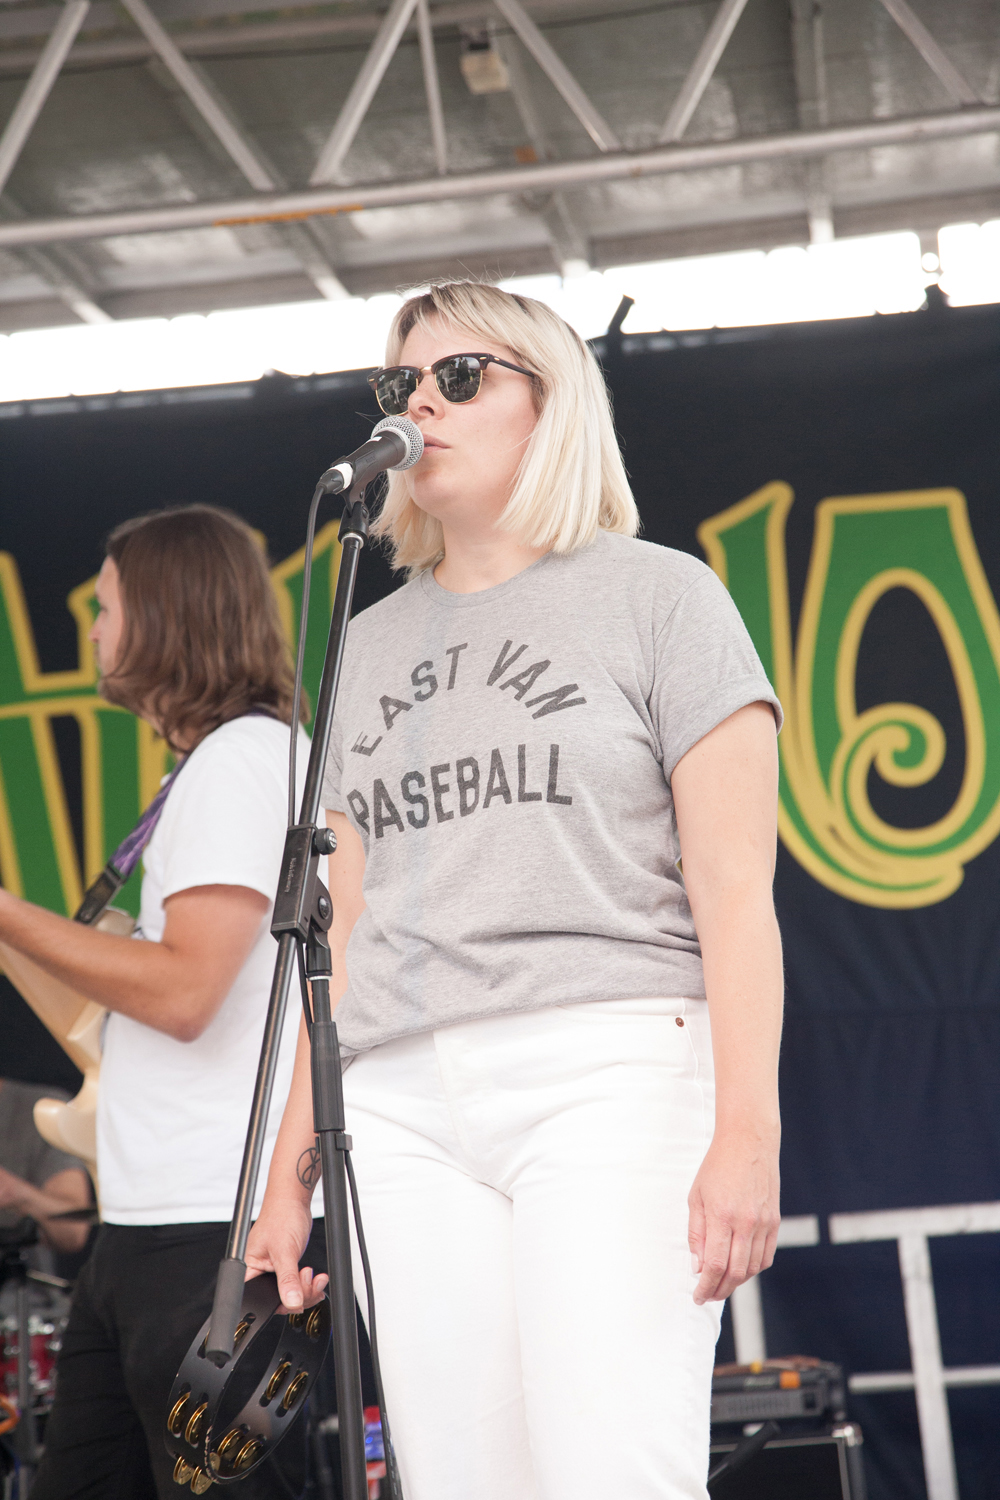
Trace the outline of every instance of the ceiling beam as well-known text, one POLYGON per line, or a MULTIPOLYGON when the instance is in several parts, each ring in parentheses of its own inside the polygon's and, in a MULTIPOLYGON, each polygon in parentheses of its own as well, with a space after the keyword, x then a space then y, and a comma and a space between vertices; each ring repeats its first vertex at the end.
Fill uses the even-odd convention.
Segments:
POLYGON ((964 137, 1000 131, 1000 105, 980 106, 975 108, 800 131, 603 154, 583 160, 562 161, 415 180, 292 191, 253 198, 174 205, 0 224, 0 246, 56 243, 201 226, 296 220, 324 214, 567 188, 772 160, 806 159, 831 153, 964 137))
POLYGON ((68 0, 0 137, 0 192, 4 188, 57 78, 82 23, 90 7, 89 0, 68 0))
POLYGON ((285 223, 277 226, 283 239, 299 260, 306 274, 324 298, 332 301, 343 300, 350 295, 340 278, 337 269, 319 235, 313 220, 300 223, 285 223))
POLYGON ((28 247, 19 252, 28 268, 45 281, 55 295, 81 322, 93 325, 109 323, 115 320, 96 302, 78 278, 67 273, 51 252, 35 247, 28 247))
POLYGON ((719 7, 667 117, 658 138, 662 145, 681 139, 715 71, 734 29, 748 0, 721 0, 719 7))
MULTIPOLYGON (((148 41, 156 56, 168 71, 216 140, 253 188, 260 192, 279 192, 285 185, 269 166, 238 124, 214 88, 197 67, 186 59, 143 0, 121 0, 122 5, 148 41)), ((285 226, 283 236, 296 254, 304 270, 324 297, 335 300, 348 295, 320 244, 305 226, 285 226)))
POLYGON ((953 99, 959 105, 974 105, 980 103, 980 99, 909 5, 906 0, 880 0, 884 7, 910 41, 953 99))
POLYGON ((430 9, 427 0, 417 0, 417 18, 419 43, 434 155, 438 174, 444 176, 447 172, 447 145, 443 109, 436 58, 430 9))
MULTIPOLYGON (((90 283, 91 279, 79 258, 69 246, 61 246, 46 250, 36 247, 26 247, 14 253, 25 269, 46 283, 56 298, 71 310, 84 323, 96 324, 114 321, 111 315, 94 300, 90 283)), ((23 222, 28 216, 22 205, 7 192, 1 192, 0 197, 0 210, 5 218, 23 222)))
MULTIPOLYGON (((530 212, 539 214, 545 225, 555 259, 564 277, 590 268, 590 252, 586 233, 577 223, 563 192, 524 194, 522 200, 530 212)), ((516 39, 508 35, 496 39, 496 46, 508 74, 511 96, 520 117, 532 149, 538 161, 553 160, 555 155, 538 111, 523 64, 523 54, 516 39)))
MULTIPOLYGON (((337 15, 316 15, 268 22, 250 21, 235 25, 186 27, 169 32, 172 39, 185 56, 202 56, 246 54, 265 56, 313 42, 319 46, 341 37, 348 46, 353 39, 374 37, 383 18, 378 12, 369 10, 337 15)), ((66 60, 66 66, 92 68, 145 60, 156 54, 143 36, 118 36, 96 41, 77 41, 66 60)), ((433 27, 483 23, 496 15, 491 0, 446 0, 429 8, 433 27)), ((531 0, 526 7, 544 23, 558 19, 585 24, 593 17, 580 10, 581 0, 531 0)), ((0 74, 27 74, 39 59, 40 48, 9 45, 0 49, 0 74)), ((0 39, 14 40, 15 33, 5 30, 5 23, 21 14, 0 4, 0 39)), ((59 7, 50 8, 55 18, 59 7)))
MULTIPOLYGON (((819 0, 791 0, 790 12, 793 64, 800 127, 804 129, 822 128, 828 124, 828 95, 823 32, 823 11, 819 0)), ((828 243, 834 239, 834 223, 825 162, 821 157, 804 163, 804 196, 811 243, 828 243)))
MULTIPOLYGON (((281 18, 266 22, 256 19, 261 14, 259 0, 226 0, 225 11, 199 17, 158 12, 183 50, 199 51, 222 47, 231 52, 234 35, 242 41, 267 41, 275 33, 279 40, 291 41, 340 35, 375 35, 385 12, 373 9, 359 10, 337 15, 295 14, 303 8, 283 5, 270 13, 281 18), (233 19, 224 25, 219 18, 223 14, 233 19)), ((15 60, 23 59, 35 38, 47 36, 57 21, 63 5, 56 3, 36 5, 29 10, 19 10, 4 2, 0 16, 0 37, 13 46, 22 39, 25 50, 15 53, 15 60)), ((487 21, 493 12, 490 0, 443 0, 432 7, 434 16, 455 25, 487 21)), ((543 23, 568 16, 586 19, 599 12, 595 0, 528 0, 527 9, 543 23)), ((136 58, 150 55, 151 49, 141 41, 118 36, 103 43, 77 42, 78 49, 95 48, 90 61, 106 56, 123 60, 118 48, 129 47, 136 58)), ((116 19, 110 0, 93 0, 91 12, 82 28, 82 35, 113 30, 116 19)), ((691 4, 691 0, 662 0, 668 6, 691 4)), ((32 65, 40 49, 35 43, 32 65)))
POLYGON ((793 65, 796 89, 798 121, 802 129, 814 129, 828 125, 828 96, 823 37, 823 22, 822 7, 818 0, 791 0, 791 30, 793 65))
MULTIPOLYGON (((58 76, 67 55, 90 7, 89 0, 69 0, 59 17, 56 25, 0 137, 0 195, 3 190, 58 76)), ((62 267, 54 256, 40 249, 28 247, 21 252, 21 259, 27 268, 46 283, 58 299, 82 321, 95 324, 113 320, 90 296, 85 287, 62 267)), ((26 215, 4 194, 3 205, 5 210, 21 219, 26 215)))
POLYGON ((602 152, 616 151, 620 149, 620 141, 518 0, 494 0, 495 6, 560 94, 574 115, 602 152))
POLYGON ((253 188, 261 192, 273 191, 279 186, 243 133, 220 102, 201 74, 185 57, 154 15, 144 0, 119 0, 122 6, 145 36, 152 49, 198 112, 228 155, 253 188))
POLYGON ((330 133, 321 151, 309 180, 311 186, 332 183, 336 177, 415 9, 417 0, 394 0, 383 20, 330 133))

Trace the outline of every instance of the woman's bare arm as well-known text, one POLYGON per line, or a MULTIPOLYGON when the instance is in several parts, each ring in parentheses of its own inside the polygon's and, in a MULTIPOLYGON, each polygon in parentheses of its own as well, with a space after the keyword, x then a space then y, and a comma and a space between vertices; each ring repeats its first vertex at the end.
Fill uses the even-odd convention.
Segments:
POLYGON ((698 1279, 696 1302, 728 1298, 734 1288, 772 1263, 780 1219, 778 1158, 780 1135, 777 1078, 783 991, 781 944, 771 895, 776 851, 778 759, 774 719, 770 705, 757 702, 737 711, 702 739, 679 761, 671 780, 679 829, 684 877, 703 956, 716 1073, 716 1121, 714 1138, 691 1191, 689 1239, 698 1279))

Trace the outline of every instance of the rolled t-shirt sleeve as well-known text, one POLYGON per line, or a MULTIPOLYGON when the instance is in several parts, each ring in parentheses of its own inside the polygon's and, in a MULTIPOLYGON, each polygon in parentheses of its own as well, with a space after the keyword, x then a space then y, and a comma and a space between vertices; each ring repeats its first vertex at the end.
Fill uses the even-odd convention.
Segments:
POLYGON ((782 725, 782 710, 739 613, 723 583, 707 567, 680 597, 655 639, 654 686, 649 707, 661 745, 664 776, 669 780, 677 764, 692 746, 738 709, 758 701, 768 702, 774 712, 778 730, 782 725))
POLYGON ((177 892, 203 885, 231 885, 252 888, 272 900, 278 883, 283 846, 286 789, 272 766, 245 747, 239 756, 207 740, 188 766, 184 766, 173 787, 162 814, 163 838, 158 842, 163 851, 162 900, 177 892))

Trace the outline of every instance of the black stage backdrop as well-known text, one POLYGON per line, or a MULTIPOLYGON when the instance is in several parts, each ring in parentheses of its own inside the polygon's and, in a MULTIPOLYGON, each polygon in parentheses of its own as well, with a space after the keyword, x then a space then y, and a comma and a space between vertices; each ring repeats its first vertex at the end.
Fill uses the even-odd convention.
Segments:
MULTIPOLYGON (((939 1472, 926 1486, 914 1389, 853 1394, 851 1415, 863 1425, 871 1499, 949 1494, 947 1452, 931 1434, 943 1408, 919 1268, 928 1245, 945 1368, 1000 1366, 1000 1219, 993 1208, 962 1216, 830 1224, 831 1215, 995 1203, 1000 1197, 1000 942, 1000 625, 993 600, 1000 588, 998 494, 1000 308, 972 308, 808 326, 598 341, 647 538, 709 558, 729 583, 785 702, 783 815, 776 895, 786 950, 788 1002, 782 1061, 784 1214, 816 1217, 818 1244, 781 1250, 761 1286, 768 1352, 818 1354, 858 1372, 910 1371, 912 1338, 929 1373, 923 1423, 939 1472), (909 1335, 899 1254, 910 1255, 909 1335)), ((272 376, 251 387, 1 408, 3 546, 19 567, 43 672, 73 667, 78 639, 65 599, 100 566, 102 536, 123 517, 196 499, 231 506, 265 534, 276 562, 301 546, 308 497, 320 470, 364 439, 377 412, 361 375, 294 380, 272 376)), ((974 1379, 947 1394, 961 1500, 986 1500, 1000 1492, 1000 1389, 974 1379)), ((2 997, 3 1072, 73 1087, 74 1071, 8 986, 2 997)), ((80 750, 68 733, 56 735, 77 843, 81 840, 80 750)), ((383 559, 362 559, 359 608, 394 587, 383 559)), ((732 1355, 729 1316, 719 1352, 732 1355)))

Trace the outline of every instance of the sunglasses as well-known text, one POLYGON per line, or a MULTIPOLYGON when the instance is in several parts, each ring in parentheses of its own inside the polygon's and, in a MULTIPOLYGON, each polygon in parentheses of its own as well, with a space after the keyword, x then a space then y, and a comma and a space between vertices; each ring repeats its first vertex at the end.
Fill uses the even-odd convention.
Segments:
POLYGON ((402 366, 387 367, 376 372, 368 378, 381 410, 388 416, 402 415, 407 411, 409 399, 416 391, 424 375, 430 372, 441 395, 450 403, 465 403, 474 399, 480 391, 485 367, 492 363, 535 379, 533 372, 487 353, 463 353, 443 358, 426 367, 402 366))

